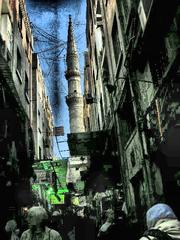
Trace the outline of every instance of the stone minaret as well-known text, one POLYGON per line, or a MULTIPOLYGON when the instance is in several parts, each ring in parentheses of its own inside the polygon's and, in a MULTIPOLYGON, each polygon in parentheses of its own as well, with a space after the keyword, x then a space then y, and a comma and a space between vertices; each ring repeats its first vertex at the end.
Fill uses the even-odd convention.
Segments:
POLYGON ((67 70, 65 76, 68 82, 68 94, 66 97, 66 102, 69 108, 70 129, 70 132, 73 133, 83 132, 85 131, 84 127, 83 114, 83 98, 81 94, 80 75, 79 63, 75 40, 74 39, 73 28, 71 19, 71 15, 70 14, 69 19, 68 35, 67 50, 67 54, 66 58, 67 66, 67 70))

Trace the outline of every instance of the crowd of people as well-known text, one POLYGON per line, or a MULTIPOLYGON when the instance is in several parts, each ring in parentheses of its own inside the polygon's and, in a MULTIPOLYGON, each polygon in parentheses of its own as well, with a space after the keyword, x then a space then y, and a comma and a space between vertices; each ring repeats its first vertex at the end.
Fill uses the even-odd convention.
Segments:
POLYGON ((2 240, 62 240, 89 239, 93 240, 96 236, 96 225, 94 220, 87 216, 87 211, 84 209, 78 209, 78 211, 71 207, 67 207, 65 211, 60 210, 60 209, 53 211, 50 213, 41 206, 34 206, 30 208, 29 207, 26 219, 24 219, 23 228, 18 229, 17 221, 15 219, 11 219, 7 221, 5 228, 7 238, 2 240))
MULTIPOLYGON (((65 212, 59 209, 52 212, 50 216, 44 208, 40 206, 33 206, 28 210, 27 217, 27 226, 25 231, 18 228, 15 219, 11 219, 6 223, 5 228, 8 240, 114 240, 118 237, 127 240, 135 239, 130 230, 126 224, 123 214, 117 215, 112 209, 108 209, 105 213, 104 221, 101 226, 97 226, 95 219, 89 215, 89 211, 85 208, 81 212, 77 213, 73 208, 68 207, 65 212)), ((177 218, 171 207, 163 203, 159 203, 152 206, 146 213, 146 218, 147 230, 138 238, 141 240, 180 240, 180 222, 177 218)))

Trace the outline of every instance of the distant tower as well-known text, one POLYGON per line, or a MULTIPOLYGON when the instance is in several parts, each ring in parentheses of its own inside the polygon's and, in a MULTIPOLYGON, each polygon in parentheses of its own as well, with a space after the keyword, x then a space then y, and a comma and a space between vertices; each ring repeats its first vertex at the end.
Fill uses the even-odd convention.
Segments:
POLYGON ((71 19, 71 15, 69 15, 68 39, 67 46, 67 54, 66 58, 67 66, 67 70, 65 76, 68 81, 68 94, 66 97, 66 102, 69 108, 70 129, 70 132, 73 133, 83 132, 85 131, 83 118, 83 98, 81 94, 80 75, 79 62, 78 57, 75 40, 74 39, 73 28, 71 19))

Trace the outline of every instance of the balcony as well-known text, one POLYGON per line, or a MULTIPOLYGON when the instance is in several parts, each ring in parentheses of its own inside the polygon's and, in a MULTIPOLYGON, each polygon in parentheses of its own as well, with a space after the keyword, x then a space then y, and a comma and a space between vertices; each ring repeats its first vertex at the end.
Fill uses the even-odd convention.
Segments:
POLYGON ((180 118, 179 95, 180 90, 179 77, 179 52, 173 62, 171 67, 164 75, 164 82, 158 90, 150 106, 147 110, 147 132, 151 138, 150 142, 153 151, 157 149, 159 142, 164 146, 168 146, 168 148, 164 147, 165 151, 169 149, 174 149, 174 153, 171 152, 171 155, 180 155, 179 147, 179 143, 178 139, 180 135, 180 118), (177 144, 175 144, 178 143, 178 147, 177 144))
POLYGON ((1 35, 0 36, 0 71, 3 78, 4 78, 8 85, 20 110, 24 115, 25 111, 25 110, 22 104, 22 100, 21 100, 15 85, 12 72, 11 69, 11 56, 7 47, 5 41, 2 40, 1 35))
POLYGON ((97 103, 97 99, 95 98, 89 93, 90 94, 86 94, 85 96, 86 104, 90 104, 97 103))
POLYGON ((104 152, 106 140, 108 136, 108 131, 97 131, 95 132, 90 132, 78 133, 74 133, 68 134, 68 145, 70 150, 70 154, 73 156, 83 155, 87 156, 92 154, 90 153, 93 153, 98 152, 102 154, 103 150, 104 152))
POLYGON ((69 106, 74 103, 81 104, 83 100, 83 98, 81 97, 82 96, 76 93, 68 95, 66 97, 66 102, 68 106, 69 106))

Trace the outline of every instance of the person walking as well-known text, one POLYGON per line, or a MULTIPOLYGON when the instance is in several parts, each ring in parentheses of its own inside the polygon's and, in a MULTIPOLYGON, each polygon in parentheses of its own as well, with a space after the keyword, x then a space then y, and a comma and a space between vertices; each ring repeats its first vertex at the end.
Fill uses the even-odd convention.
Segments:
POLYGON ((124 217, 123 212, 115 212, 114 210, 110 209, 108 209, 106 213, 106 220, 102 226, 100 228, 97 237, 98 240, 114 240, 118 237, 116 236, 123 236, 123 240, 130 240, 134 239, 132 235, 130 230, 127 225, 124 217))
POLYGON ((73 206, 69 206, 66 210, 65 212, 64 219, 64 223, 63 227, 65 235, 65 239, 68 240, 75 240, 76 238, 75 233, 76 235, 76 230, 77 216, 72 207, 73 206))
POLYGON ((33 206, 35 207, 31 207, 28 212, 27 219, 29 227, 29 229, 23 232, 21 236, 20 240, 62 240, 62 239, 59 233, 56 231, 52 229, 47 227, 47 223, 48 217, 46 210, 42 207, 38 206, 33 206))
POLYGON ((63 240, 66 238, 65 233, 64 226, 64 222, 63 215, 61 210, 56 211, 58 210, 54 211, 51 216, 50 224, 47 226, 51 226, 49 227, 52 228, 58 232, 61 236, 63 240))
POLYGON ((108 209, 106 212, 106 221, 102 225, 99 230, 97 237, 98 240, 106 240, 115 239, 115 238, 117 235, 117 227, 115 223, 115 215, 113 210, 112 209, 108 209))
POLYGON ((77 217, 76 228, 76 240, 96 240, 96 236, 97 234, 96 229, 96 225, 94 220, 90 218, 89 213, 89 211, 87 207, 84 207, 83 211, 83 215, 81 215, 77 217))
POLYGON ((19 235, 19 229, 17 229, 17 224, 15 220, 13 219, 8 221, 7 222, 5 226, 5 230, 9 236, 9 238, 7 239, 12 240, 19 240, 18 233, 19 235))
POLYGON ((180 240, 180 222, 177 218, 175 214, 169 205, 162 203, 157 203, 148 210, 146 214, 146 219, 147 229, 144 233, 140 240, 148 240, 146 239, 153 240, 172 240, 170 239, 176 240, 180 240))

